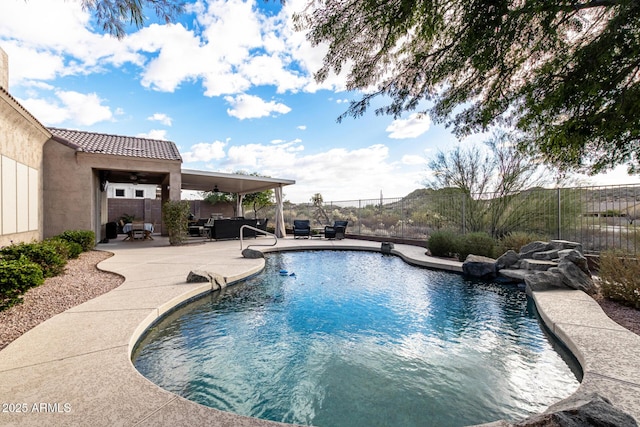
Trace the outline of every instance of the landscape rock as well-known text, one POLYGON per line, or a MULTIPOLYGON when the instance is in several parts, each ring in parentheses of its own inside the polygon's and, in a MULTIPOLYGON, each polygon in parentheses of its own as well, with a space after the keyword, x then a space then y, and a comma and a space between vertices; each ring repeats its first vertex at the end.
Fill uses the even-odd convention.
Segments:
POLYGON ((532 254, 536 252, 545 251, 551 248, 550 244, 546 242, 539 241, 535 241, 523 246, 520 250, 520 254, 519 255, 521 259, 526 258, 531 258, 532 254))
POLYGON ((512 269, 506 268, 498 271, 498 275, 509 280, 506 281, 513 282, 524 282, 527 275, 532 273, 530 271, 519 269, 512 269))
POLYGON ((567 249, 558 252, 558 256, 561 260, 565 259, 575 264, 586 274, 591 275, 590 270, 588 266, 588 262, 587 258, 582 255, 578 250, 572 249, 567 249))
POLYGON ((464 274, 472 277, 485 278, 495 278, 496 274, 496 259, 470 254, 465 260, 462 266, 464 274))
POLYGON ((567 249, 572 249, 576 250, 581 253, 583 253, 583 248, 581 243, 568 241, 564 240, 551 240, 549 243, 550 247, 554 249, 562 250, 567 249))
POLYGON ((532 292, 543 291, 554 289, 561 289, 566 287, 563 283, 564 276, 559 272, 557 268, 554 268, 547 271, 535 271, 525 275, 526 293, 531 296, 532 292))
POLYGON ((612 405, 610 401, 594 393, 584 396, 569 399, 551 407, 550 410, 542 414, 534 416, 513 424, 513 427, 560 427, 605 426, 628 427, 637 427, 638 425, 634 418, 630 415, 612 405))
POLYGON ((192 270, 188 275, 186 279, 187 283, 203 283, 210 282, 213 290, 219 290, 223 289, 227 287, 227 282, 225 278, 221 275, 200 270, 192 270))
POLYGON ((242 253, 243 257, 251 259, 255 259, 264 258, 264 254, 260 251, 248 248, 247 248, 242 251, 242 253))
POLYGON ((552 260, 557 258, 558 256, 558 250, 556 249, 553 249, 549 250, 537 252, 532 253, 532 259, 537 260, 552 260))
POLYGON ((557 263, 551 261, 545 260, 523 259, 525 260, 521 260, 520 267, 521 269, 535 271, 545 271, 557 266, 557 263))
POLYGON ((509 250, 495 260, 496 270, 500 270, 514 266, 520 259, 519 255, 513 250, 509 250))
POLYGON ((563 274, 563 283, 570 288, 584 291, 588 294, 592 295, 598 292, 594 282, 589 274, 587 274, 577 265, 565 258, 558 263, 558 270, 563 274))

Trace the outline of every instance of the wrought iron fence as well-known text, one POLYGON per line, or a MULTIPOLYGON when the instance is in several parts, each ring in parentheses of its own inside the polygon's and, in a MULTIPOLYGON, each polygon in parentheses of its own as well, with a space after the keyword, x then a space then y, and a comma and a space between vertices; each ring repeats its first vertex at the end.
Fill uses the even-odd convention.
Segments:
POLYGON ((429 189, 418 190, 403 198, 385 198, 330 202, 319 205, 309 204, 285 204, 285 222, 289 228, 295 219, 311 219, 313 228, 320 229, 336 220, 349 220, 347 232, 356 235, 426 241, 433 232, 448 229, 457 233, 484 232, 498 238, 515 232, 526 233, 542 238, 571 240, 581 242, 586 252, 591 253, 609 249, 620 249, 633 254, 640 253, 640 185, 607 186, 547 189, 537 188, 504 196, 493 195, 471 196, 456 189, 433 190, 429 189))

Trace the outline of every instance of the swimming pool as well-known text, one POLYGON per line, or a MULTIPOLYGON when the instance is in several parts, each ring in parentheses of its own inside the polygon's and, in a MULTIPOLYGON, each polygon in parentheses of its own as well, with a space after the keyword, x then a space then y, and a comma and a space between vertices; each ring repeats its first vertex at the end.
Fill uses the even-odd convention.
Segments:
POLYGON ((364 252, 314 251, 270 254, 263 274, 195 301, 171 313, 147 333, 132 356, 138 371, 161 387, 202 404, 230 412, 283 422, 324 426, 419 425, 450 426, 474 424, 499 419, 521 419, 573 393, 578 385, 572 360, 555 351, 554 343, 540 328, 534 307, 517 287, 467 280, 454 274, 412 267, 396 257, 364 252))

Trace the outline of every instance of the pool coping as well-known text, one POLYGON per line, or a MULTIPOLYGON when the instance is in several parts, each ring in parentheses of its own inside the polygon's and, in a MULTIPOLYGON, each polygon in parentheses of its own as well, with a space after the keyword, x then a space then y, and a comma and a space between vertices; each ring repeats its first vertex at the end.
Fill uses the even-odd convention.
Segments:
MULTIPOLYGON (((170 247, 166 238, 158 237, 151 241, 114 241, 97 247, 115 254, 98 265, 101 269, 122 275, 126 279, 122 285, 110 292, 57 315, 24 334, 0 352, 0 425, 109 425, 150 425, 275 426, 284 424, 226 413, 194 403, 158 387, 136 371, 130 358, 136 342, 146 329, 163 315, 185 301, 212 290, 210 283, 186 283, 187 274, 194 269, 220 274, 228 284, 262 271, 265 260, 242 258, 239 241, 211 242, 170 247)), ((570 350, 582 366, 584 378, 573 397, 597 392, 640 422, 640 366, 635 362, 640 352, 640 337, 611 321, 592 298, 580 291, 556 290, 533 293, 533 298, 543 322, 570 350)), ((330 249, 381 251, 381 242, 348 239, 340 240, 284 238, 274 247, 251 247, 264 251, 330 249)), ((396 244, 392 252, 411 264, 457 272, 462 272, 462 263, 427 256, 423 247, 396 244)), ((551 407, 562 407, 562 401, 551 407)))

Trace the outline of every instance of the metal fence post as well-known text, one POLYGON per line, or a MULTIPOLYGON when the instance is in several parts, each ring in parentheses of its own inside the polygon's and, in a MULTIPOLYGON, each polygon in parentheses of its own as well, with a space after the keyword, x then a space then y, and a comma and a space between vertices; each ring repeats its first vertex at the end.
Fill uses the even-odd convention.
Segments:
POLYGON ((559 187, 557 190, 557 203, 558 207, 557 216, 557 239, 560 240, 561 238, 561 190, 559 187))

